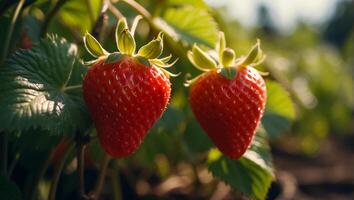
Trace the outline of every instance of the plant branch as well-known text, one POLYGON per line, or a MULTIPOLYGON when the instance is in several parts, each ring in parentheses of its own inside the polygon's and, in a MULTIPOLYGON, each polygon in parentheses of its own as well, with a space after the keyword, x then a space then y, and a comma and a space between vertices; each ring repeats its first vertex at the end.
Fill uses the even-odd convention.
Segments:
POLYGON ((0 65, 2 65, 6 58, 8 54, 10 42, 12 37, 12 35, 14 28, 15 25, 19 14, 22 8, 25 1, 26 0, 20 0, 17 5, 11 19, 10 25, 7 33, 5 39, 3 46, 3 50, 2 54, 0 58, 0 65))
POLYGON ((109 174, 111 179, 112 184, 110 185, 112 186, 113 198, 115 200, 122 200, 122 196, 121 185, 120 179, 118 171, 119 170, 117 164, 116 165, 115 163, 114 168, 109 174))
POLYGON ((70 139, 68 146, 68 148, 66 152, 58 164, 55 168, 53 179, 50 190, 49 195, 49 200, 55 200, 57 187, 59 182, 61 173, 65 165, 65 163, 67 159, 74 147, 74 142, 71 140, 70 139))
POLYGON ((47 16, 44 21, 42 26, 41 29, 40 35, 43 37, 44 37, 46 32, 47 32, 48 27, 51 21, 54 17, 56 14, 60 9, 68 0, 58 0, 56 4, 53 8, 47 15, 47 16))
POLYGON ((79 197, 85 196, 84 178, 84 161, 85 145, 83 144, 79 141, 78 143, 77 141, 77 169, 78 177, 77 175, 78 183, 78 191, 79 197))
MULTIPOLYGON (((36 195, 37 187, 39 182, 43 177, 49 166, 51 161, 51 159, 55 151, 55 150, 54 146, 51 151, 48 156, 48 157, 43 163, 39 171, 35 177, 34 181, 31 188, 28 190, 31 192, 27 193, 27 194, 31 194, 27 196, 30 196, 31 198, 29 199, 34 200, 36 199, 36 195)), ((26 195, 26 191, 25 193, 26 195)))
POLYGON ((79 132, 77 132, 76 135, 76 139, 77 159, 77 173, 78 191, 79 199, 87 199, 87 197, 85 193, 85 188, 84 183, 85 185, 84 178, 84 165, 85 149, 87 142, 88 144, 90 139, 89 135, 84 135, 83 133, 79 132))
POLYGON ((106 4, 108 4, 108 8, 111 13, 118 19, 120 19, 124 17, 124 15, 113 5, 112 4, 110 1, 111 0, 105 0, 109 3, 106 4))
POLYGON ((102 7, 100 13, 96 22, 93 27, 91 32, 94 37, 97 38, 101 43, 102 37, 102 33, 104 33, 106 28, 107 28, 108 22, 108 15, 106 14, 108 7, 108 6, 110 2, 106 0, 104 0, 102 4, 102 7))
POLYGON ((133 0, 121 0, 121 2, 123 2, 127 4, 129 6, 135 10, 141 15, 148 21, 150 25, 154 25, 154 23, 153 23, 151 14, 142 6, 140 4, 133 0))
POLYGON ((90 196, 93 199, 98 199, 102 190, 104 183, 104 182, 106 175, 109 162, 111 159, 111 157, 107 154, 105 154, 101 161, 100 168, 100 173, 97 180, 96 185, 94 190, 90 196))

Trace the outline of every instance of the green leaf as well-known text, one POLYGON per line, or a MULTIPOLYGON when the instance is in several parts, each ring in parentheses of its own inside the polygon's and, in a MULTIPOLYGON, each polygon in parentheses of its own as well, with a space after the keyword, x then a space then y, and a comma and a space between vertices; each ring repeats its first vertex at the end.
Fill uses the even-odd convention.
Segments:
POLYGON ((118 48, 121 53, 125 54, 132 55, 135 53, 136 45, 135 40, 132 35, 128 29, 124 29, 119 35, 118 40, 118 48))
POLYGON ((15 183, 11 181, 7 178, 3 176, 0 176, 0 196, 2 200, 20 200, 22 199, 20 190, 19 189, 15 183))
POLYGON ((265 112, 262 121, 263 126, 268 134, 272 137, 276 137, 290 129, 292 123, 295 118, 295 111, 293 103, 287 91, 284 90, 281 85, 273 81, 266 81, 267 95, 267 99, 265 112))
POLYGON ((105 59, 105 64, 108 64, 117 62, 121 60, 125 57, 125 55, 118 52, 113 53, 109 54, 106 60, 105 59))
POLYGON ((160 26, 167 34, 177 41, 181 40, 191 45, 195 43, 202 44, 206 45, 213 48, 218 36, 217 24, 207 10, 205 9, 190 7, 183 7, 181 8, 170 8, 165 11, 161 19, 156 17, 156 24, 160 26))
POLYGON ((103 56, 108 54, 106 50, 104 50, 100 43, 93 37, 90 33, 86 32, 84 38, 84 44, 87 51, 93 56, 97 58, 98 57, 103 56))
POLYGON ((208 156, 209 169, 212 173, 212 174, 239 191, 250 197, 254 199, 265 199, 269 188, 274 176, 273 173, 273 167, 269 147, 266 141, 265 134, 263 131, 259 131, 256 135, 252 142, 251 146, 246 152, 243 157, 238 160, 232 160, 223 155, 216 149, 211 150, 208 156))
POLYGON ((163 50, 163 37, 161 31, 158 37, 158 38, 151 41, 147 44, 141 47, 138 52, 138 55, 144 57, 148 59, 153 59, 158 58, 161 54, 163 50))
POLYGON ((58 14, 60 22, 72 27, 78 30, 83 34, 84 33, 88 30, 92 30, 93 27, 100 12, 102 1, 100 0, 76 0, 74 1, 69 1, 65 3, 58 14))
POLYGON ((216 68, 217 66, 216 62, 205 52, 201 49, 195 44, 194 44, 192 48, 192 50, 187 52, 187 56, 190 62, 198 69, 202 71, 208 71, 216 68))
POLYGON ((234 67, 223 67, 220 72, 220 74, 224 76, 226 78, 230 80, 232 80, 236 77, 237 73, 237 69, 234 67))
POLYGON ((50 131, 56 134, 68 133, 72 134, 77 130, 85 130, 89 124, 89 117, 82 97, 82 93, 81 89, 75 86, 81 85, 83 77, 86 72, 86 68, 81 64, 77 57, 77 49, 75 45, 68 43, 63 39, 53 36, 41 42, 30 50, 19 50, 10 57, 3 67, 0 76, 0 115, 0 128, 10 131, 15 130, 25 130, 31 128, 39 128, 50 131), (68 90, 70 87, 75 89, 68 90))

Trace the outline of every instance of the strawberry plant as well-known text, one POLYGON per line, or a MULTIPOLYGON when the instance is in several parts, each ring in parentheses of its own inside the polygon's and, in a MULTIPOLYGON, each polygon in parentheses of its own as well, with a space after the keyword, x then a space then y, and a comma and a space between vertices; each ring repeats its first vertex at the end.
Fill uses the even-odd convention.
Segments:
POLYGON ((276 80, 261 71, 262 62, 265 58, 259 42, 244 56, 236 56, 234 50, 226 47, 225 37, 208 5, 201 0, 191 2, 187 1, 140 2, 131 0, 113 1, 87 0, 29 1, 20 0, 1 3, 0 25, 5 28, 0 34, 4 42, 0 52, 0 106, 1 164, 0 195, 6 199, 147 199, 152 196, 156 199, 171 199, 172 189, 190 187, 188 198, 209 199, 222 181, 234 190, 229 194, 234 198, 266 199, 269 188, 275 177, 268 136, 279 135, 289 130, 290 125, 295 116, 293 104, 288 94, 276 80), (166 186, 174 178, 184 184, 166 186), (195 68, 205 72, 200 75, 195 68), (197 78, 189 79, 191 73, 197 78))

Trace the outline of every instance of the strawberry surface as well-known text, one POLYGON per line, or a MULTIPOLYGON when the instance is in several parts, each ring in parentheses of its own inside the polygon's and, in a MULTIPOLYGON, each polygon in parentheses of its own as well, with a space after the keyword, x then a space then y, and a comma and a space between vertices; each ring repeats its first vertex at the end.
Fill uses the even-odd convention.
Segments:
POLYGON ((228 79, 214 70, 206 72, 191 85, 190 96, 190 102, 192 110, 197 120, 221 152, 233 159, 238 159, 244 154, 250 144, 263 113, 265 105, 266 93, 265 82, 258 72, 253 67, 239 67, 235 78, 231 80, 228 79))
POLYGON ((167 106, 171 91, 169 79, 160 70, 153 67, 148 67, 138 62, 133 57, 127 57, 117 62, 106 65, 102 60, 93 65, 88 71, 83 83, 83 92, 85 100, 95 125, 100 142, 107 153, 114 157, 125 157, 135 152, 142 142, 144 137, 148 131, 160 117, 167 106))

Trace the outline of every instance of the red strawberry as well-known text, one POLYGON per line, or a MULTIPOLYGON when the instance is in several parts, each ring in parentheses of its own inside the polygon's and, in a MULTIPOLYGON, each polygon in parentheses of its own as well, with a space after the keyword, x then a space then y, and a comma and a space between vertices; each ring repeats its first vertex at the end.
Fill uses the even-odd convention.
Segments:
POLYGON ((105 64, 101 61, 93 65, 89 70, 84 80, 83 87, 85 100, 94 121, 101 144, 108 153, 115 157, 120 157, 129 155, 133 153, 141 143, 144 137, 147 132, 162 114, 166 107, 169 99, 171 90, 169 80, 163 73, 152 67, 150 68, 141 64, 132 58, 128 57, 113 64, 105 64))
MULTIPOLYGON (((238 159, 244 154, 250 144, 263 113, 265 107, 266 93, 265 83, 258 71, 251 67, 246 65, 246 61, 239 64, 234 64, 234 53, 228 49, 223 49, 220 55, 220 64, 219 66, 206 54, 202 50, 195 46, 192 51, 188 55, 193 64, 197 65, 200 70, 204 68, 206 72, 192 82, 190 92, 190 104, 193 112, 198 122, 221 152, 233 159, 238 159), (224 63, 232 65, 230 68, 224 63)), ((249 56, 243 61, 248 60, 249 56)))
MULTIPOLYGON (((94 63, 88 71, 84 79, 83 86, 83 90, 84 98, 93 119, 101 145, 107 153, 114 157, 122 157, 127 156, 135 152, 142 142, 144 137, 148 131, 161 116, 168 103, 171 91, 170 82, 164 70, 159 67, 167 62, 170 57, 162 59, 155 58, 160 55, 162 50, 162 35, 140 49, 137 55, 134 54, 135 48, 135 42, 131 34, 128 29, 117 30, 119 53, 108 54, 90 34, 85 35, 85 43, 90 53, 100 58, 94 63)), ((118 27, 125 26, 119 23, 118 27)))
POLYGON ((264 109, 266 96, 265 84, 263 79, 253 67, 240 68, 235 79, 229 80, 215 71, 206 72, 191 86, 190 95, 190 103, 195 116, 202 127, 220 150, 225 154, 231 158, 237 159, 244 154, 252 139, 261 117, 264 109))

